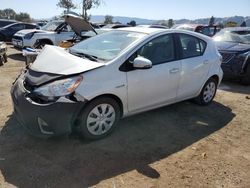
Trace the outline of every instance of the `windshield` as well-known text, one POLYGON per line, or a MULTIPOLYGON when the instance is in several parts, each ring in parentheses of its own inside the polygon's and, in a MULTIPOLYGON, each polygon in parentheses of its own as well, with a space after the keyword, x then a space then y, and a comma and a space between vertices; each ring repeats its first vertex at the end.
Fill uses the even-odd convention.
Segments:
POLYGON ((48 23, 44 26, 40 28, 42 29, 40 30, 54 31, 55 31, 55 30, 59 25, 63 23, 63 21, 53 21, 48 23))
POLYGON ((231 42, 237 43, 250 44, 250 31, 222 31, 218 33, 214 36, 214 40, 216 41, 231 42))
POLYGON ((108 61, 113 59, 119 55, 123 50, 133 43, 145 36, 146 34, 127 31, 109 31, 111 32, 104 33, 88 39, 81 42, 70 48, 69 51, 71 53, 79 53, 87 55, 94 56, 96 59, 104 61, 108 61))

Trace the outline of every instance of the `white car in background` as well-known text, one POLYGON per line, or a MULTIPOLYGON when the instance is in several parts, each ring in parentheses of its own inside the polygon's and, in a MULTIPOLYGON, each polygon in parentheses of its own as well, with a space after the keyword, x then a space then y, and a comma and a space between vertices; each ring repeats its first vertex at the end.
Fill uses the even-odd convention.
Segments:
POLYGON ((207 105, 212 102, 222 78, 221 57, 212 39, 204 35, 188 31, 136 27, 119 29, 104 33, 85 40, 68 49, 47 45, 28 70, 22 73, 14 83, 11 92, 15 112, 21 124, 36 136, 49 136, 69 133, 76 129, 85 137, 89 139, 99 139, 105 137, 114 129, 120 118, 185 100, 194 98, 200 105, 207 105))
POLYGON ((58 45, 63 41, 74 39, 74 37, 81 36, 82 32, 93 31, 95 34, 95 31, 92 26, 81 18, 77 16, 73 15, 66 15, 64 20, 58 20, 52 21, 48 23, 39 30, 35 29, 28 29, 22 30, 18 32, 13 36, 12 40, 12 44, 17 48, 22 49, 26 47, 37 48, 41 48, 47 44, 52 45, 58 45))

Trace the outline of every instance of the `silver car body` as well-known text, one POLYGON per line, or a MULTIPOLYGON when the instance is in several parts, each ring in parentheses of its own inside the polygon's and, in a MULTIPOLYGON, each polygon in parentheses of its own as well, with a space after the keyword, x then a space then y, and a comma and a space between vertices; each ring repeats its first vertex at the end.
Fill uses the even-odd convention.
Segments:
POLYGON ((188 31, 155 29, 151 28, 135 28, 123 28, 118 30, 146 33, 146 37, 138 41, 127 48, 118 56, 114 59, 106 63, 98 63, 85 59, 80 58, 68 53, 67 51, 59 47, 47 46, 30 68, 35 71, 67 75, 75 74, 83 72, 83 81, 75 92, 80 95, 82 100, 90 101, 95 98, 102 95, 113 95, 117 97, 121 100, 123 108, 123 116, 126 116, 156 108, 198 96, 202 88, 208 79, 214 75, 218 76, 220 82, 223 74, 220 66, 221 62, 221 58, 213 42, 210 38, 200 34, 188 31), (205 41, 207 45, 205 52, 202 56, 184 59, 161 64, 154 66, 150 69, 125 72, 120 71, 119 68, 132 54, 145 44, 154 38, 171 33, 182 33, 197 37, 205 41))

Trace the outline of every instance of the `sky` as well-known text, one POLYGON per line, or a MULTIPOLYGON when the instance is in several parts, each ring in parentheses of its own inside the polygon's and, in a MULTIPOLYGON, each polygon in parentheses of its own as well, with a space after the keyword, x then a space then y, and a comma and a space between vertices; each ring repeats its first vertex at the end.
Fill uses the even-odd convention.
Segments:
MULTIPOLYGON (((97 8, 91 9, 89 13, 92 15, 108 15, 117 16, 136 17, 140 18, 160 20, 161 19, 180 19, 184 18, 188 19, 207 18, 212 16, 217 17, 226 17, 238 15, 239 16, 250 16, 250 0, 140 0, 101 0, 104 2, 97 8)), ((26 12, 30 14, 32 18, 38 19, 45 18, 50 18, 56 15, 60 15, 62 12, 64 10, 56 6, 58 0, 0 0, 0 9, 11 8, 17 12, 26 12)), ((73 2, 77 4, 78 9, 73 10, 77 13, 81 13, 81 0, 73 0, 73 2)))

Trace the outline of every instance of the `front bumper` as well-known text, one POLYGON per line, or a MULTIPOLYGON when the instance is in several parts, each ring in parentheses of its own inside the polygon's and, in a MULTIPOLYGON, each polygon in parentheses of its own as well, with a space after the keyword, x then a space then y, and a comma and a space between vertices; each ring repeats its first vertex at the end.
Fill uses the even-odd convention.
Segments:
POLYGON ((22 74, 14 83, 11 89, 11 95, 13 103, 15 113, 20 124, 28 130, 32 135, 40 137, 46 137, 56 135, 61 135, 70 133, 79 113, 84 105, 84 102, 78 102, 70 101, 69 99, 65 100, 60 99, 55 102, 48 104, 40 104, 31 100, 29 97, 29 92, 24 88, 23 81, 24 79, 22 74))

